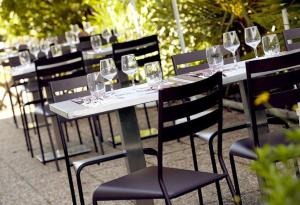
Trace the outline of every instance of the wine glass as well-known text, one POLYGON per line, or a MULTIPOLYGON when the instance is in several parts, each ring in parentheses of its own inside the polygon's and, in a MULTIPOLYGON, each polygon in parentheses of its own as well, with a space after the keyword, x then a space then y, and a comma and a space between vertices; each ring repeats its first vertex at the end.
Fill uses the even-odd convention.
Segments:
POLYGON ((76 34, 75 34, 71 31, 67 31, 66 33, 65 31, 65 35, 68 45, 70 46, 71 52, 76 52, 77 49, 76 48, 75 44, 77 43, 76 40, 77 42, 76 38, 76 34))
POLYGON ((51 48, 52 57, 57 57, 62 55, 63 54, 62 50, 61 45, 52 45, 51 48))
POLYGON ((121 59, 122 71, 128 75, 128 76, 132 76, 132 86, 135 87, 135 81, 134 76, 137 71, 138 67, 138 65, 134 54, 128 54, 130 55, 125 55, 121 57, 121 59))
POLYGON ((92 47, 95 52, 95 53, 99 53, 101 52, 101 48, 102 44, 101 37, 98 35, 94 35, 96 36, 92 36, 90 37, 91 41, 91 45, 92 47))
POLYGON ((269 34, 271 35, 267 35, 262 38, 263 49, 266 56, 270 56, 277 55, 280 53, 280 46, 278 38, 276 34, 269 34))
POLYGON ((99 72, 95 72, 93 73, 87 74, 87 81, 88 87, 92 97, 92 102, 96 102, 102 98, 105 92, 105 85, 103 81, 101 80, 99 72))
POLYGON ((91 35, 92 31, 93 33, 94 28, 92 26, 90 22, 83 22, 83 30, 90 35, 91 35))
POLYGON ((207 60, 211 74, 214 74, 217 70, 222 71, 222 70, 224 63, 223 55, 220 44, 215 46, 213 46, 206 49, 206 54, 207 60))
POLYGON ((79 39, 80 29, 78 25, 79 24, 74 24, 76 25, 70 25, 71 31, 72 32, 74 33, 75 37, 74 36, 75 40, 75 43, 79 43, 79 39))
POLYGON ((110 42, 111 35, 112 35, 110 30, 108 29, 104 29, 102 33, 103 38, 105 38, 108 45, 110 42))
POLYGON ((257 26, 255 26, 251 27, 245 28, 245 40, 246 44, 254 49, 255 54, 256 58, 258 58, 257 47, 261 41, 261 37, 259 32, 257 26))
POLYGON ((42 39, 40 42, 40 48, 42 52, 46 55, 47 58, 48 56, 48 54, 50 50, 50 42, 46 39, 42 39))
POLYGON ((162 74, 160 65, 161 64, 158 61, 147 63, 144 66, 146 77, 147 83, 152 86, 156 84, 161 82, 162 80, 162 74))
POLYGON ((30 54, 29 51, 26 50, 24 51, 19 52, 19 57, 21 65, 25 66, 23 67, 28 67, 31 62, 30 54))
POLYGON ((30 46, 30 51, 33 55, 35 58, 36 59, 38 59, 38 55, 40 51, 40 48, 39 43, 36 39, 36 41, 32 41, 31 45, 30 46))
POLYGON ((103 78, 108 79, 106 80, 110 81, 111 91, 113 94, 113 82, 112 82, 117 73, 117 69, 115 65, 114 60, 112 58, 108 58, 100 61, 100 74, 101 74, 103 78))
POLYGON ((232 53, 235 66, 237 69, 237 65, 236 52, 240 45, 240 42, 238 37, 236 31, 231 31, 223 34, 223 44, 224 48, 232 53))

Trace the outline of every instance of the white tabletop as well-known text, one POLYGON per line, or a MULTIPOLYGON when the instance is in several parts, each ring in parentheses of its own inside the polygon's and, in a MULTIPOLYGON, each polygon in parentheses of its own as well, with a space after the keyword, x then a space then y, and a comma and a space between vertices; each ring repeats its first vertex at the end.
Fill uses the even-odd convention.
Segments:
POLYGON ((95 105, 85 105, 79 104, 71 100, 61 102, 52 104, 50 104, 50 110, 59 115, 65 118, 70 119, 78 118, 95 114, 99 113, 103 113, 127 107, 129 107, 141 104, 158 100, 158 94, 157 90, 151 89, 146 83, 141 85, 137 85, 135 90, 131 87, 119 89, 115 91, 115 96, 106 98, 100 102, 95 105))
MULTIPOLYGON (((126 88, 120 89, 115 92, 124 94, 122 98, 118 98, 105 100, 100 104, 96 106, 90 107, 84 106, 79 104, 72 101, 71 100, 52 104, 50 106, 50 110, 59 115, 65 118, 70 119, 78 118, 91 115, 98 114, 128 107, 150 102, 158 100, 158 90, 146 91, 142 91, 132 94, 132 88, 126 88)), ((238 62, 238 68, 236 69, 234 64, 229 64, 224 66, 223 77, 223 84, 228 84, 241 81, 246 79, 246 69, 245 65, 246 61, 238 62)), ((169 78, 168 82, 176 82, 176 84, 182 84, 191 83, 197 81, 195 78, 182 75, 169 78)), ((285 52, 280 55, 284 55, 293 52, 285 52)), ((139 85, 140 87, 142 88, 146 85, 139 85)), ((298 51, 292 51, 295 52, 300 52, 298 51)))

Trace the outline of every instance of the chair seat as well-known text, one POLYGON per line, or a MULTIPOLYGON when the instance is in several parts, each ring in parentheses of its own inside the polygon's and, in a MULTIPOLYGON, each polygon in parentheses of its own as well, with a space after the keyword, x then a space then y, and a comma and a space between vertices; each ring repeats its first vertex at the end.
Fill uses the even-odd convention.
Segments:
MULTIPOLYGON (((45 109, 45 113, 46 117, 50 117, 55 116, 55 115, 56 114, 51 111, 50 110, 49 105, 45 105, 44 108, 45 109)), ((42 110, 42 105, 36 105, 34 112, 34 114, 39 115, 44 115, 43 108, 42 110)))
MULTIPOLYGON (((255 148, 254 143, 252 138, 245 138, 240 140, 239 140, 232 144, 230 148, 230 154, 244 158, 255 160, 257 159, 257 156, 255 152, 255 148)), ((270 132, 260 137, 260 142, 261 146, 268 144, 272 146, 281 145, 279 144, 287 145, 291 143, 287 140, 287 139, 285 134, 281 132, 270 132)))
MULTIPOLYGON (((164 197, 159 184, 157 174, 157 167, 152 167, 146 168, 125 176, 103 184, 97 187, 93 194, 93 201, 119 200, 149 199, 160 199, 164 197)), ((171 168, 163 168, 164 181, 170 198, 174 198, 212 183, 219 180, 223 179, 226 175, 224 174, 220 174, 201 172, 171 168)))

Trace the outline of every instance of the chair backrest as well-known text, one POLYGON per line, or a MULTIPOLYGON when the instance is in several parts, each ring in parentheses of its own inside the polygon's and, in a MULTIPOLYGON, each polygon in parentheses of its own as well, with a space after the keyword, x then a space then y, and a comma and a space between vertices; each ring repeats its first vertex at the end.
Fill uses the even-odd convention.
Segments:
POLYGON ((19 57, 19 55, 11 57, 8 58, 9 63, 8 63, 10 67, 14 67, 19 66, 21 65, 19 57))
POLYGON ((300 47, 300 28, 294 28, 296 29, 291 29, 283 31, 283 34, 285 42, 286 49, 289 51, 290 50, 299 49, 300 47))
POLYGON ((246 62, 247 84, 248 89, 250 114, 255 145, 259 147, 259 140, 257 128, 256 112, 269 108, 263 104, 261 105, 255 105, 255 99, 265 92, 268 92, 270 96, 268 104, 275 108, 289 109, 291 108, 300 101, 300 91, 299 87, 294 85, 299 84, 300 80, 299 76, 300 74, 300 52, 291 54, 285 55, 264 59, 246 62))
POLYGON ((79 76, 77 77, 76 77, 60 80, 50 82, 50 85, 53 102, 59 102, 68 100, 89 95, 87 80, 86 76, 79 76))
MULTIPOLYGON (((135 40, 119 43, 114 44, 112 45, 113 51, 113 57, 117 67, 119 71, 122 71, 121 70, 121 57, 128 54, 133 54, 136 56, 138 64, 141 67, 150 62, 157 61, 161 62, 159 46, 159 42, 156 34, 151 36, 145 37, 135 40)), ((121 83, 128 80, 127 75, 121 75, 124 73, 119 72, 118 77, 118 78, 121 82, 121 83)))
MULTIPOLYGON (((193 83, 181 86, 168 88, 159 90, 159 103, 158 107, 159 115, 158 150, 159 155, 158 162, 159 167, 162 167, 162 163, 163 143, 169 141, 192 135, 200 131, 217 124, 219 132, 222 128, 222 98, 223 94, 222 77, 222 73, 219 72, 206 79, 193 83), (184 118, 188 119, 180 123, 171 123, 184 118)), ((221 132, 218 133, 220 136, 221 132)))
POLYGON ((75 53, 66 54, 58 57, 38 59, 35 63, 37 79, 38 84, 39 88, 40 99, 46 99, 46 96, 42 93, 44 93, 43 90, 48 89, 49 89, 49 82, 57 80, 65 79, 84 75, 86 74, 83 62, 82 53, 80 52, 73 52, 75 53))
MULTIPOLYGON (((179 75, 191 72, 199 71, 200 70, 207 69, 208 67, 207 61, 206 58, 206 50, 197 50, 199 51, 194 51, 186 53, 180 54, 175 55, 171 57, 174 69, 176 75, 179 75)), ((231 53, 222 46, 222 52, 224 56, 224 64, 234 63, 233 62, 233 58, 231 53)), ((238 54, 237 56, 237 60, 241 59, 240 58, 238 54)))

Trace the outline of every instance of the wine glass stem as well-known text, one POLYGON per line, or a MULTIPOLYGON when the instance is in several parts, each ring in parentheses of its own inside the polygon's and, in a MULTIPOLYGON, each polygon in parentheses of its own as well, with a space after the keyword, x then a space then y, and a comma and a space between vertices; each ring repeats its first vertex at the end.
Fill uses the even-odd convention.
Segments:
POLYGON ((258 57, 257 48, 256 47, 254 48, 255 56, 257 59, 258 57))
POLYGON ((237 65, 237 58, 235 53, 233 53, 233 59, 235 68, 239 67, 237 65))
POLYGON ((132 81, 132 85, 134 89, 135 87, 135 81, 133 76, 132 81))

